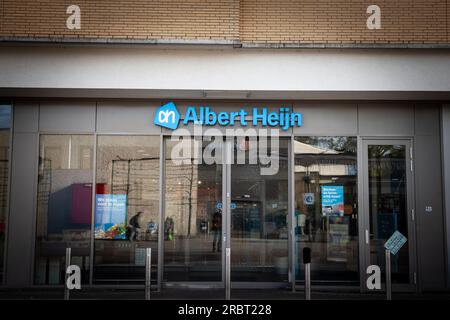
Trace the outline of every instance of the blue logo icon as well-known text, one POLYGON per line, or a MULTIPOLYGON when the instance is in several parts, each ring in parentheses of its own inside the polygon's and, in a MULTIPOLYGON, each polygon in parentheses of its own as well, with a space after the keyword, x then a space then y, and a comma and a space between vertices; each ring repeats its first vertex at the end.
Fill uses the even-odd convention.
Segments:
POLYGON ((174 130, 177 129, 179 123, 180 117, 180 115, 174 103, 170 102, 160 107, 156 110, 156 112, 154 120, 154 124, 163 127, 174 130))

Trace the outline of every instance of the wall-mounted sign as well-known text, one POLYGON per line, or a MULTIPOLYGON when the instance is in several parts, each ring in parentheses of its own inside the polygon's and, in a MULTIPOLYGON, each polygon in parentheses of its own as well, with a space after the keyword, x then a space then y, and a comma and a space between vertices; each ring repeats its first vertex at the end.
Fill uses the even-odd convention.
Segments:
POLYGON ((204 126, 213 126, 217 125, 224 126, 234 126, 236 123, 243 127, 251 126, 272 127, 277 127, 285 131, 292 127, 297 127, 302 126, 302 113, 293 112, 287 107, 281 106, 275 111, 270 111, 266 108, 259 108, 255 107, 248 110, 244 108, 233 111, 222 111, 217 113, 210 106, 188 106, 182 118, 176 106, 172 101, 157 109, 154 119, 154 124, 160 126, 173 130, 177 129, 181 118, 183 125, 196 124, 204 126), (251 120, 247 119, 251 116, 251 120))
POLYGON ((315 197, 314 193, 304 193, 303 196, 303 201, 305 205, 313 205, 314 203, 315 197))
POLYGON ((322 211, 323 216, 344 216, 344 186, 321 186, 322 211))
POLYGON ((126 239, 126 195, 122 194, 96 194, 95 217, 95 239, 126 239))

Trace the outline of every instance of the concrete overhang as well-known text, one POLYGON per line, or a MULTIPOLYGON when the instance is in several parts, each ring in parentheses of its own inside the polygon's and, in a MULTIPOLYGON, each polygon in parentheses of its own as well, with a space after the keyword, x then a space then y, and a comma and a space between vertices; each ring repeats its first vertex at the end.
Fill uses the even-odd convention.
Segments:
POLYGON ((115 98, 196 99, 302 100, 450 100, 450 50, 437 49, 292 49, 198 48, 170 47, 58 45, 9 45, 0 45, 0 96, 6 98, 26 97, 69 98, 115 98))

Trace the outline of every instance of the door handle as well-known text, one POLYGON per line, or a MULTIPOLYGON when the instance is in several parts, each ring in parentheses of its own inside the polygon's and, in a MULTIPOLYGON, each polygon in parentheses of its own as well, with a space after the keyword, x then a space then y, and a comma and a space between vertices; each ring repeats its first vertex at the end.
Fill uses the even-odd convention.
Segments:
POLYGON ((365 231, 365 241, 368 246, 369 243, 369 231, 367 228, 365 231))

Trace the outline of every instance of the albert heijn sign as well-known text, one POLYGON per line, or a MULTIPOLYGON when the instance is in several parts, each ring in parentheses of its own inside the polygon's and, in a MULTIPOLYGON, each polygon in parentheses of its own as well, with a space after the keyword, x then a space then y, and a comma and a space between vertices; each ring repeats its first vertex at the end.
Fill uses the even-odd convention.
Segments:
POLYGON ((284 131, 288 130, 289 128, 302 126, 302 113, 291 112, 289 107, 281 106, 274 111, 264 107, 260 108, 256 107, 235 109, 235 110, 215 112, 213 107, 209 106, 188 106, 183 116, 182 116, 173 102, 169 102, 156 110, 153 124, 173 130, 177 129, 181 122, 184 125, 195 124, 205 126, 233 126, 237 124, 243 127, 251 126, 258 127, 271 127, 278 128, 284 131))

